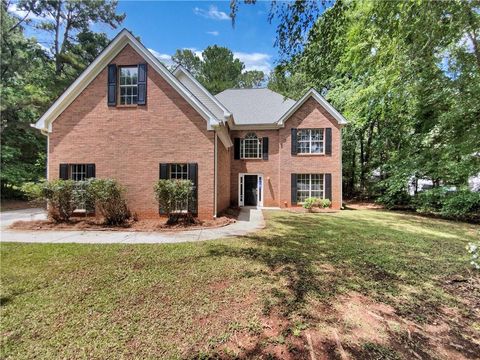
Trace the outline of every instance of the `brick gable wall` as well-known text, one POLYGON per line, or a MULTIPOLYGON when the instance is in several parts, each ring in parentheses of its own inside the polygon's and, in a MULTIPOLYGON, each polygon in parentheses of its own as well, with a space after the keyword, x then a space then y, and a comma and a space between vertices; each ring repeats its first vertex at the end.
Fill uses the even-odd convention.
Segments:
MULTIPOLYGON (((199 204, 199 217, 211 218, 214 210, 213 202, 214 182, 214 131, 208 131, 205 119, 200 116, 195 109, 149 65, 147 85, 147 105, 135 107, 107 107, 107 69, 101 72, 52 124, 52 132, 49 136, 49 179, 59 178, 59 163, 96 163, 96 176, 100 178, 115 178, 126 186, 128 203, 132 211, 143 217, 158 216, 158 207, 153 192, 153 186, 159 177, 159 163, 177 162, 181 163, 198 162, 199 204)), ((112 62, 118 65, 133 65, 146 61, 132 48, 128 44, 112 62)))

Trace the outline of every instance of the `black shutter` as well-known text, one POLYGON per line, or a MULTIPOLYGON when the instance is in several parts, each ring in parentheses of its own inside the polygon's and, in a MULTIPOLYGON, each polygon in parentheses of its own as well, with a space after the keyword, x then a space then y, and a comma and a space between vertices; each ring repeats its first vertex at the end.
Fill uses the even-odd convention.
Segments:
POLYGON ((296 128, 292 128, 291 131, 291 153, 292 155, 296 155, 297 153, 297 130, 296 128))
POLYGON ((169 179, 169 167, 167 163, 162 163, 160 164, 159 173, 159 179, 169 179))
POLYGON ((234 138, 234 159, 236 160, 240 159, 240 138, 234 138))
POLYGON ((193 184, 193 189, 191 202, 190 200, 188 204, 188 209, 192 214, 197 215, 198 211, 198 205, 197 207, 198 201, 198 165, 195 163, 192 163, 188 164, 188 178, 193 184))
POLYGON ((138 93, 137 104, 140 105, 146 105, 147 89, 147 64, 145 63, 143 64, 139 64, 138 67, 138 93))
POLYGON ((108 97, 107 95, 108 101, 108 106, 116 106, 117 100, 116 102, 117 94, 117 66, 114 64, 109 64, 108 67, 108 97))
POLYGON ((293 174, 292 172, 291 177, 291 205, 296 205, 297 203, 297 174, 293 174))
POLYGON ((63 180, 68 180, 68 164, 60 164, 59 169, 59 178, 63 180))
POLYGON ((331 174, 327 173, 329 174, 325 174, 325 198, 331 200, 332 200, 332 196, 331 179, 331 174))
POLYGON ((331 155, 332 153, 332 129, 330 128, 326 128, 325 131, 325 154, 327 155, 331 155))
POLYGON ((95 174, 96 170, 95 168, 95 164, 87 164, 86 167, 86 178, 95 178, 95 174))
POLYGON ((267 137, 263 137, 262 141, 263 155, 263 160, 268 160, 269 146, 269 138, 267 137))

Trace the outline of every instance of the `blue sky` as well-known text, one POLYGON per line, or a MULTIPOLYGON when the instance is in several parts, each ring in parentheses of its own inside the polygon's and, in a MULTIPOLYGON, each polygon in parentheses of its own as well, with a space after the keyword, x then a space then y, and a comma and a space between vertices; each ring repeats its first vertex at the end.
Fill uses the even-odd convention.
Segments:
MULTIPOLYGON (((189 48, 199 53, 209 45, 216 44, 230 48, 237 57, 245 63, 247 70, 256 69, 268 72, 274 65, 277 58, 277 50, 274 46, 276 23, 270 24, 267 19, 270 6, 270 2, 259 1, 254 5, 241 4, 234 28, 229 17, 229 1, 119 1, 118 12, 126 12, 126 18, 122 25, 140 37, 145 46, 164 62, 169 64, 171 55, 179 48, 189 48)), ((51 41, 49 36, 38 31, 29 31, 29 35, 36 36, 41 44, 48 47, 51 41)), ((99 26, 96 30, 106 32, 112 38, 119 30, 112 30, 106 26, 99 26)))

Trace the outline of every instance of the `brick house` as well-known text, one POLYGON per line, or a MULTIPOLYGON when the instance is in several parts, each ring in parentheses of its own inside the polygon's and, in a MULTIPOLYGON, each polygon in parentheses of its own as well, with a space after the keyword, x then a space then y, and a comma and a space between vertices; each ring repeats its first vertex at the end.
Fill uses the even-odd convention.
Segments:
POLYGON ((160 178, 189 179, 195 184, 196 202, 191 210, 201 218, 213 218, 231 205, 270 207, 285 207, 296 206, 309 196, 332 199, 332 208, 340 209, 342 201, 341 129, 347 120, 313 89, 296 102, 267 89, 229 89, 215 96, 211 94, 180 65, 172 73, 127 30, 122 30, 102 52, 34 125, 48 137, 48 154, 47 177, 80 180, 90 177, 115 178, 126 187, 129 207, 141 217, 159 216, 159 208, 153 193, 153 185, 160 178))

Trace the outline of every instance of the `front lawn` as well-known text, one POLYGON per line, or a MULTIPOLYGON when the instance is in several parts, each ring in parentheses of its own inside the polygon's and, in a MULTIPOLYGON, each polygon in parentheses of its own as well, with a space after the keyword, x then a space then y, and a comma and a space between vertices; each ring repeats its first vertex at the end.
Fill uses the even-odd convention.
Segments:
POLYGON ((68 244, 1 244, 1 358, 11 359, 34 358, 205 358, 209 357, 302 358, 346 358, 383 359, 474 358, 480 354, 480 274, 470 270, 465 245, 480 238, 480 226, 424 218, 415 215, 373 210, 347 210, 334 214, 297 214, 277 211, 266 212, 267 229, 247 237, 208 242, 165 245, 90 245, 68 244))

